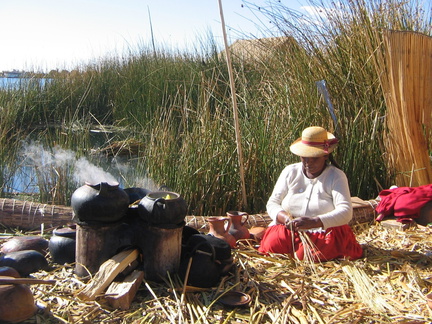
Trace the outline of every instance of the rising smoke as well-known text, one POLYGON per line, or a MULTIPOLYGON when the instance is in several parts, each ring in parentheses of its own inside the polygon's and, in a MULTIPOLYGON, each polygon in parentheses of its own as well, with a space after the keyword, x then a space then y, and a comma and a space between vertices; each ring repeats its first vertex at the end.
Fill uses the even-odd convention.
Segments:
POLYGON ((95 183, 106 182, 113 183, 118 182, 115 177, 101 168, 91 163, 84 157, 77 159, 75 152, 56 146, 50 150, 46 149, 40 143, 31 143, 22 150, 22 155, 25 161, 25 165, 30 166, 34 166, 38 172, 45 175, 49 174, 54 170, 60 170, 68 172, 72 172, 71 176, 76 183, 81 184, 86 182, 95 183))
MULTIPOLYGON (((116 183, 120 183, 123 178, 127 175, 131 168, 127 163, 121 163, 117 159, 113 159, 110 166, 115 169, 114 171, 120 175, 118 180, 112 173, 106 171, 101 167, 95 165, 84 157, 77 158, 76 153, 71 150, 64 149, 58 146, 48 149, 41 144, 32 142, 24 144, 21 154, 25 166, 35 168, 38 177, 46 180, 50 177, 56 177, 60 174, 66 175, 69 179, 74 181, 79 186, 85 183, 97 184, 101 182, 107 182, 111 184, 116 183)), ((155 184, 149 179, 145 177, 138 179, 134 179, 134 186, 138 186, 144 188, 154 190, 155 184)))
POLYGON ((92 164, 88 160, 82 157, 76 161, 75 166, 75 171, 73 175, 74 179, 78 183, 88 182, 92 184, 96 184, 102 182, 106 182, 111 184, 118 183, 115 177, 109 173, 104 171, 103 169, 92 164))

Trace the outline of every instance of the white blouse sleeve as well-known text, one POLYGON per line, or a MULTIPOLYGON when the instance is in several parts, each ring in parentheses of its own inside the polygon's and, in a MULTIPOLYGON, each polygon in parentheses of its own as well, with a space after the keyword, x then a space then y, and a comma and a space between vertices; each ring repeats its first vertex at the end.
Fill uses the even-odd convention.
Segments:
POLYGON ((323 228, 326 229, 330 227, 334 227, 344 225, 349 223, 352 218, 353 213, 350 190, 347 178, 343 171, 335 168, 334 177, 332 177, 333 181, 332 182, 331 191, 333 199, 334 209, 324 214, 318 215, 323 223, 323 228))
POLYGON ((288 191, 287 178, 291 168, 288 166, 283 169, 275 185, 272 193, 267 203, 266 208, 268 213, 273 222, 269 225, 273 225, 277 223, 276 219, 279 212, 284 210, 282 207, 282 201, 287 194, 288 191))

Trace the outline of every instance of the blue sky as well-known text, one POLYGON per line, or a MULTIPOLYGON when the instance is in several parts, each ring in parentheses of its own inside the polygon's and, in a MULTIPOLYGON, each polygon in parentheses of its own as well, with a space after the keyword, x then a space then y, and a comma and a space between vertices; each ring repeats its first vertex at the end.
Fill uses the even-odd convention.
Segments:
MULTIPOLYGON (((94 59, 124 53, 124 49, 135 49, 142 44, 149 45, 151 38, 150 19, 156 43, 164 48, 192 48, 199 38, 204 40, 209 31, 223 44, 222 31, 218 0, 36 0, 0 0, 0 41, 2 45, 0 52, 0 71, 16 69, 25 70, 48 71, 52 69, 70 69, 74 66, 84 64, 94 59)), ((260 21, 249 8, 247 3, 253 3, 263 7, 269 4, 268 0, 250 0, 246 3, 242 0, 222 0, 222 4, 229 42, 248 35, 261 36, 255 24, 260 21)), ((297 10, 301 7, 299 0, 280 0, 284 5, 297 10)))

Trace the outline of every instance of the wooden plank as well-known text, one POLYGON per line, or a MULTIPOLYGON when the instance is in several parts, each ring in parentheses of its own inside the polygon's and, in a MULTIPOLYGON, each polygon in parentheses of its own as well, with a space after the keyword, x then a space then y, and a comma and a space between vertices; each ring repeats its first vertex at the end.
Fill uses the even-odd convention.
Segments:
POLYGON ((76 295, 82 300, 95 300, 98 295, 105 289, 109 286, 116 276, 120 273, 133 261, 138 258, 139 254, 138 248, 133 250, 127 250, 123 251, 111 258, 106 261, 100 266, 99 270, 86 286, 76 295))
POLYGON ((121 282, 112 282, 108 288, 105 294, 105 298, 112 307, 117 309, 128 310, 143 280, 144 276, 144 271, 139 270, 135 270, 130 274, 121 282))

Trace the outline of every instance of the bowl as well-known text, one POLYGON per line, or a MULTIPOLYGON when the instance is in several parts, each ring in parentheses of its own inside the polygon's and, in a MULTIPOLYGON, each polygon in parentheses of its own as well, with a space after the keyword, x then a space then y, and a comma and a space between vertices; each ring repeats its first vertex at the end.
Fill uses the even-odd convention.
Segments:
POLYGON ((427 303, 430 309, 431 308, 432 310, 432 292, 426 295, 426 297, 427 303))
POLYGON ((234 291, 230 291, 226 293, 225 293, 220 297, 218 301, 224 305, 233 307, 240 306, 245 306, 249 304, 251 300, 251 296, 247 294, 242 292, 234 291))

